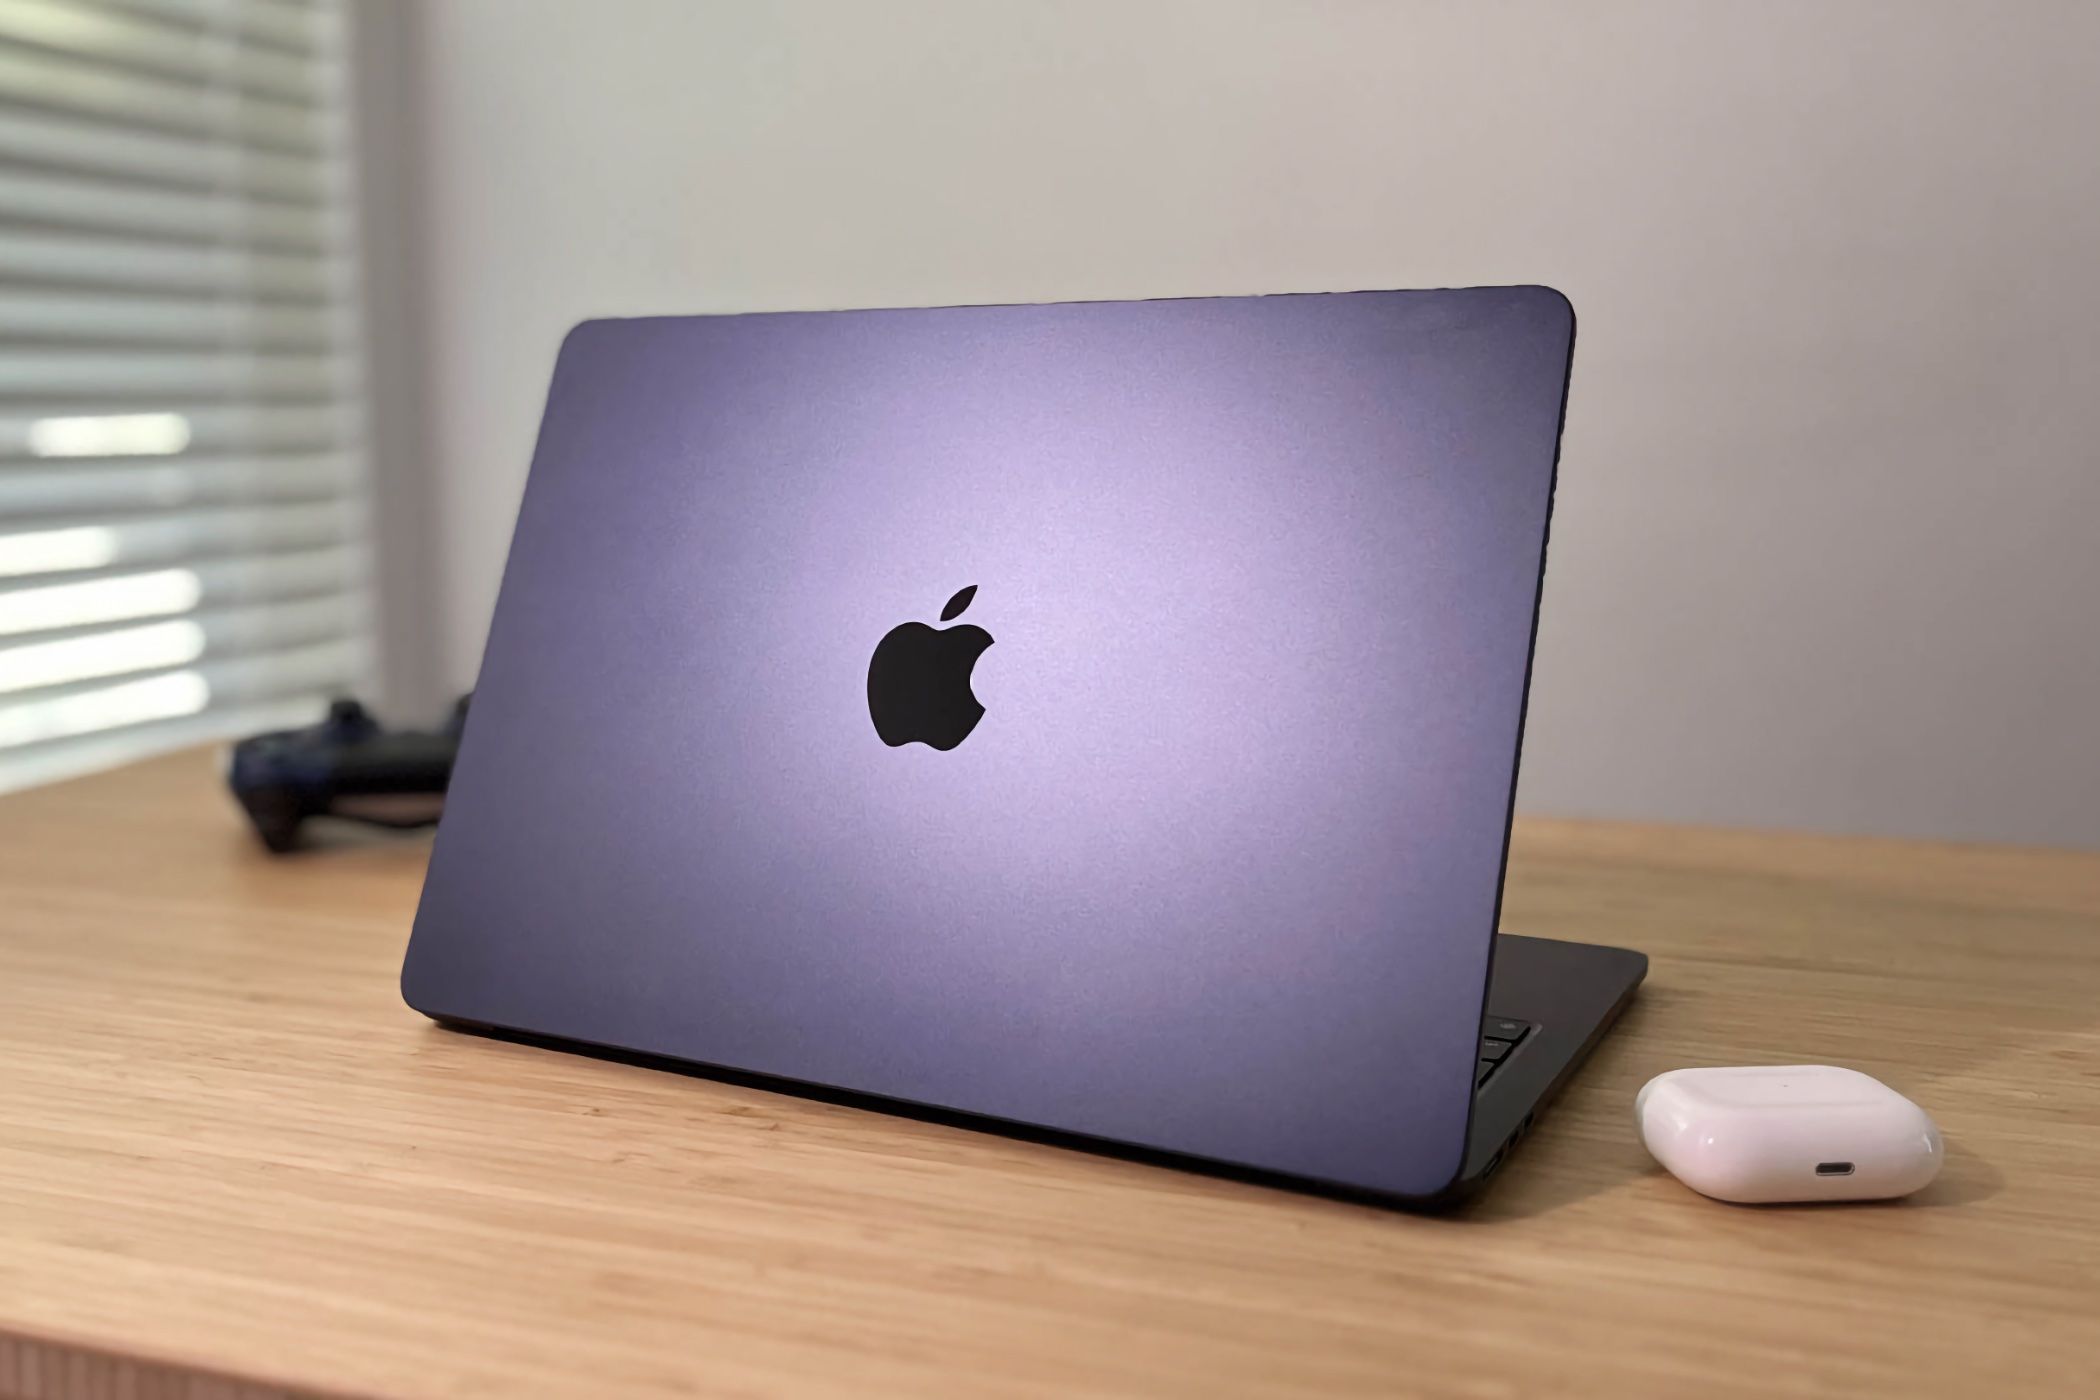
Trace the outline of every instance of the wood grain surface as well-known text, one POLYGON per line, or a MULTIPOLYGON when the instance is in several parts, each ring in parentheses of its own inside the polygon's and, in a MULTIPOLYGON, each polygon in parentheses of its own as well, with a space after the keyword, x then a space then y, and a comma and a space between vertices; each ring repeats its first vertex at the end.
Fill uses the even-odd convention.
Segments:
POLYGON ((0 1397, 74 1397, 1262 1394, 1491 1396, 2061 1395, 2094 1393, 2100 1338, 2100 855, 1534 821, 1519 828, 1504 925, 1515 931, 1628 943, 1653 955, 1651 981, 1626 1021, 1477 1206, 1451 1217, 1413 1217, 438 1030, 400 1004, 395 979, 426 851, 416 838, 362 840, 282 861, 260 853, 222 795, 209 756, 194 753, 0 801, 0 1397), (1632 1091, 1671 1066, 1776 1061, 1845 1063, 1887 1079, 1935 1114, 1950 1144, 1942 1179, 1908 1203, 1867 1207, 1737 1208, 1698 1199, 1648 1162, 1630 1126, 1632 1091))

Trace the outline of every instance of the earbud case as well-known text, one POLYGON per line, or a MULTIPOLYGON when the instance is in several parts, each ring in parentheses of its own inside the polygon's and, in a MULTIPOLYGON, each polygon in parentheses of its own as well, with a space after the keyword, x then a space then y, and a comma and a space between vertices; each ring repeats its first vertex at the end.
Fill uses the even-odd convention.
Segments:
POLYGON ((1932 1182, 1943 1162, 1943 1143, 1934 1122, 1918 1105, 1869 1075, 1832 1065, 1685 1068, 1657 1076, 1640 1089, 1635 1105, 1638 1128, 1650 1153, 1679 1180, 1706 1196, 1737 1203, 1808 1202, 1881 1199, 1907 1195, 1932 1182))

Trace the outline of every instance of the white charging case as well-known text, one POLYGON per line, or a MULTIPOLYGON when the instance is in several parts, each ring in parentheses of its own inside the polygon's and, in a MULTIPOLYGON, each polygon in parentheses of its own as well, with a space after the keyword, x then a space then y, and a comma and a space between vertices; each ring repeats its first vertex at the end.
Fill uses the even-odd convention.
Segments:
POLYGON ((1910 1194, 1931 1182, 1942 1166, 1944 1144, 1934 1122, 1919 1106, 1869 1075, 1837 1066, 1810 1065, 1679 1069, 1657 1076, 1640 1089, 1635 1106, 1637 1124, 1650 1154, 1683 1183, 1709 1197, 1741 1204, 1883 1199, 1910 1194))

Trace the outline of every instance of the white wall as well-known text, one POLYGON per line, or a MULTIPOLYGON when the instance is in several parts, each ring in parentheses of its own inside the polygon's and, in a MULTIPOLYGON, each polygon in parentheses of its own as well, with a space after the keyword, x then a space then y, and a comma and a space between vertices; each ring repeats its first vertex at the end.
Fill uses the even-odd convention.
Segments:
POLYGON ((454 686, 471 681, 558 336, 584 315, 1544 281, 1568 291, 1583 317, 1521 797, 1531 811, 2100 845, 2100 80, 2100 5, 2088 3, 1305 3, 739 3, 452 0, 412 10, 420 30, 432 436, 437 452, 443 650, 454 686))

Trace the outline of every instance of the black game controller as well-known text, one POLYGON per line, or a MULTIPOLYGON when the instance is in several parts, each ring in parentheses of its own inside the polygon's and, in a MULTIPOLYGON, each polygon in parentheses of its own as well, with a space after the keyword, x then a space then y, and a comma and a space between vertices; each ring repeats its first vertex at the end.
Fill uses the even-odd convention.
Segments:
POLYGON ((439 819, 471 696, 462 698, 439 733, 386 732, 356 699, 336 700, 325 720, 308 728, 267 733, 237 742, 231 750, 228 784, 269 851, 282 854, 297 847, 302 824, 312 816, 338 817, 389 828, 405 829, 431 825, 439 819))

